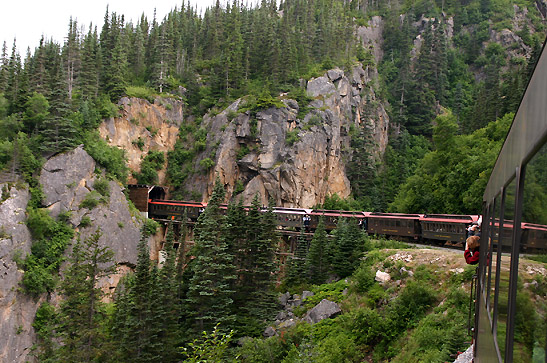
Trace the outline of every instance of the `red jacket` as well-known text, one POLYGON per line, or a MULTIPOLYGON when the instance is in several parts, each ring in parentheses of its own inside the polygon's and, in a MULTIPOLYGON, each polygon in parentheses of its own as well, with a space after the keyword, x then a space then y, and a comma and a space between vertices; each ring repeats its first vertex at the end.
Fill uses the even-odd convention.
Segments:
POLYGON ((468 264, 477 264, 479 261, 479 255, 480 257, 479 249, 474 250, 470 250, 468 249, 464 251, 464 256, 467 263, 468 264))

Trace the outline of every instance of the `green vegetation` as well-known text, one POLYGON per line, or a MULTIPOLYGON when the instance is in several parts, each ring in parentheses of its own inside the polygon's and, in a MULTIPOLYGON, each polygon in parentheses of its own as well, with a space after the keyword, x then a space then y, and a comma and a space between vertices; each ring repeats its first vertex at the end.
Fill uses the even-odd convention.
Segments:
POLYGON ((134 172, 133 175, 137 180, 138 184, 147 184, 152 185, 157 184, 158 180, 158 176, 157 171, 162 169, 164 165, 165 161, 165 156, 163 152, 159 151, 149 151, 147 155, 141 163, 141 168, 140 172, 134 172))
POLYGON ((64 259, 63 255, 66 248, 74 236, 73 230, 63 222, 57 222, 50 217, 45 209, 40 209, 28 208, 28 213, 27 226, 31 231, 33 239, 33 243, 31 249, 31 254, 27 255, 23 262, 22 266, 25 271, 22 282, 23 286, 28 293, 37 296, 44 292, 52 292, 56 286, 57 280, 56 275, 62 262, 64 259))

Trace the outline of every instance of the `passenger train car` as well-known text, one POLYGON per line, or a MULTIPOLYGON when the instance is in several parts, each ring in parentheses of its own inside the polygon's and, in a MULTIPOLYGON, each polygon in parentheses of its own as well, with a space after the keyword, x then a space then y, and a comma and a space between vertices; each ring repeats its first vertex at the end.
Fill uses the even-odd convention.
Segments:
POLYGON ((545 44, 493 169, 483 196, 483 217, 479 266, 477 270, 477 284, 475 301, 474 362, 540 362, 547 363, 547 295, 544 288, 537 288, 546 285, 547 215, 547 84, 547 55, 545 44), (537 285, 531 289, 524 287, 537 285))

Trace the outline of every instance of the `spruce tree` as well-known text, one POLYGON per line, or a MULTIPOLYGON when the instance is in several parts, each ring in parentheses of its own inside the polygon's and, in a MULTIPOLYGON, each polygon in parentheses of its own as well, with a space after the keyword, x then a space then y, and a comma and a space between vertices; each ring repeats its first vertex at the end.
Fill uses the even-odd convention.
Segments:
POLYGON ((109 353, 103 349, 106 339, 103 327, 106 317, 106 312, 101 301, 104 294, 98 285, 98 280, 112 274, 115 270, 113 263, 113 251, 108 247, 102 247, 99 243, 102 234, 99 228, 94 234, 83 242, 79 239, 74 246, 70 259, 69 267, 65 271, 65 276, 61 288, 63 298, 60 304, 59 319, 59 325, 55 328, 61 343, 56 355, 60 361, 71 362, 87 362, 105 359, 109 353))
POLYGON ((230 288, 235 277, 234 267, 232 263, 232 257, 228 252, 228 248, 224 239, 223 232, 225 228, 224 223, 224 217, 219 207, 224 198, 225 190, 218 177, 211 198, 205 210, 199 217, 195 231, 195 243, 192 253, 195 257, 191 265, 193 275, 189 283, 187 301, 187 310, 193 319, 195 332, 210 331, 216 324, 220 323, 222 329, 227 329, 233 325, 234 318, 231 312, 232 296, 233 292, 230 288))
POLYGON ((327 277, 328 268, 326 251, 328 240, 327 234, 325 228, 324 217, 321 216, 313 237, 310 244, 310 248, 307 255, 305 268, 307 276, 310 282, 314 284, 320 284, 324 283, 327 277))
POLYGON ((296 248, 293 256, 289 259, 288 270, 286 276, 286 281, 287 285, 292 286, 297 286, 297 285, 305 282, 305 270, 306 258, 308 250, 308 244, 304 232, 303 227, 299 236, 297 240, 296 248))

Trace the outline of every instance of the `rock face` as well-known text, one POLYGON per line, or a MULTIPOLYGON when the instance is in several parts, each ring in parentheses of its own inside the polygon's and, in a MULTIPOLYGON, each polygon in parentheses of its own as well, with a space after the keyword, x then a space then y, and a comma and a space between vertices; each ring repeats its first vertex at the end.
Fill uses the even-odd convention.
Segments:
POLYGON ((140 228, 142 224, 137 213, 131 213, 128 203, 120 185, 114 181, 109 182, 109 196, 105 203, 101 202, 96 207, 91 209, 80 207, 83 200, 87 198, 94 189, 93 185, 100 176, 95 174, 96 163, 85 151, 81 146, 73 150, 57 155, 48 160, 43 167, 40 179, 45 195, 44 203, 49 210, 52 217, 56 217, 62 212, 70 212, 70 221, 83 240, 87 238, 100 227, 103 234, 99 243, 109 246, 114 252, 117 264, 124 263, 132 265, 136 264, 137 254, 136 247, 140 237, 140 228), (89 218, 91 226, 83 228, 79 227, 83 217, 89 218))
POLYGON ((32 359, 29 355, 35 336, 32 325, 38 305, 33 299, 18 291, 19 284, 23 275, 23 271, 19 270, 14 260, 14 256, 18 254, 23 258, 30 252, 31 242, 30 232, 25 224, 26 216, 25 212, 30 196, 27 189, 7 188, 7 184, 0 184, 0 190, 4 188, 9 189, 9 197, 4 201, 0 203, 0 362, 23 362, 32 359))
MULTIPOLYGON (((109 246, 114 252, 114 259, 118 267, 118 273, 99 281, 99 286, 106 292, 111 292, 123 274, 127 273, 137 263, 137 249, 142 221, 137 211, 133 214, 119 184, 110 180, 108 185, 109 195, 105 200, 92 209, 81 207, 81 202, 94 191, 93 185, 100 175, 95 174, 96 162, 79 146, 74 150, 54 156, 45 163, 40 176, 40 180, 45 196, 43 203, 47 206, 52 217, 57 217, 60 213, 69 212, 69 220, 83 241, 100 227, 103 234, 99 242, 103 246, 109 246), (79 226, 84 217, 91 222, 88 227, 79 226)), ((23 259, 30 252, 32 243, 30 232, 26 226, 26 208, 30 197, 27 190, 10 187, 7 199, 0 203, 0 362, 21 362, 34 360, 29 354, 35 339, 35 334, 32 325, 38 307, 45 297, 34 300, 18 290, 23 274, 14 261, 16 253, 23 259)), ((6 184, 0 184, 0 190, 5 189, 6 184)))
MULTIPOLYGON (((122 116, 108 119, 99 126, 100 135, 111 144, 124 149, 128 158, 128 166, 133 171, 140 171, 140 162, 149 151, 161 151, 165 153, 173 148, 178 136, 179 127, 183 120, 183 103, 174 99, 158 98, 152 103, 142 99, 125 97, 121 99, 119 104, 123 107, 122 116)), ((165 184, 165 168, 158 173, 160 186, 165 184)), ((130 177, 128 183, 135 183, 134 178, 130 177)))
POLYGON ((277 206, 308 208, 323 203, 326 197, 335 194, 345 199, 350 193, 350 184, 345 171, 346 161, 351 158, 349 133, 351 128, 366 128, 374 140, 375 148, 369 151, 376 157, 382 155, 387 144, 389 120, 382 104, 376 100, 374 90, 376 86, 377 74, 375 70, 357 66, 346 74, 340 69, 331 70, 321 77, 310 80, 307 85, 307 94, 314 99, 309 105, 309 113, 299 115, 302 105, 291 99, 283 99, 285 107, 267 109, 253 114, 249 111, 237 114, 244 101, 239 100, 214 117, 205 116, 202 125, 208 130, 207 147, 195 162, 194 169, 199 170, 201 160, 214 154, 215 166, 207 173, 188 178, 185 189, 202 191, 204 201, 210 196, 214 179, 217 175, 226 187, 229 197, 240 193, 245 203, 249 203, 256 193, 260 193, 264 205, 271 197, 277 206))

